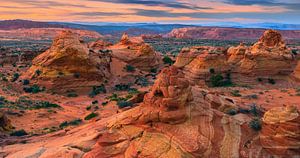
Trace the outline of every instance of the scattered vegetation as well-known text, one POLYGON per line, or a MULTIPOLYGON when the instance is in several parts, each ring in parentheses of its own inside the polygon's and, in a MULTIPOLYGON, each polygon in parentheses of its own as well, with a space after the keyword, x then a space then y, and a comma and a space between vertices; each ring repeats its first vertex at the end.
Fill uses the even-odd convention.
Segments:
POLYGON ((17 137, 28 135, 28 133, 23 129, 15 131, 11 133, 10 132, 10 136, 19 136, 17 137))
POLYGON ((135 84, 139 85, 143 87, 146 87, 150 85, 150 84, 147 78, 145 77, 140 77, 140 76, 135 80, 135 84))
POLYGON ((273 79, 272 78, 268 78, 268 83, 273 84, 273 85, 276 84, 276 81, 273 79))
POLYGON ((237 114, 238 112, 238 111, 234 109, 231 109, 226 112, 228 115, 232 115, 232 116, 237 114))
POLYGON ((123 108, 127 107, 131 107, 133 104, 130 102, 122 100, 121 100, 117 102, 118 107, 122 109, 123 108))
POLYGON ((174 64, 174 62, 170 57, 166 56, 164 56, 163 59, 164 64, 166 64, 170 65, 174 64))
POLYGON ((235 90, 231 92, 232 96, 237 97, 241 97, 243 95, 241 95, 239 90, 235 90))
POLYGON ((18 73, 14 73, 13 77, 11 81, 12 82, 13 82, 17 81, 20 76, 20 74, 18 73))
POLYGON ((252 119, 249 123, 249 125, 253 130, 257 131, 260 131, 262 128, 262 124, 260 119, 256 118, 252 119))
POLYGON ((92 98, 101 93, 106 93, 107 92, 104 84, 99 85, 101 86, 95 86, 93 87, 91 92, 90 92, 89 96, 92 98))
POLYGON ((98 116, 98 113, 95 113, 93 112, 91 113, 84 118, 84 120, 89 120, 98 116))
POLYGON ((21 82, 23 82, 23 85, 29 85, 30 83, 31 82, 27 79, 25 79, 21 82))
POLYGON ((35 94, 41 92, 45 90, 44 88, 40 88, 38 85, 34 84, 35 85, 24 87, 23 90, 27 93, 31 93, 35 94))
POLYGON ((76 120, 68 121, 70 122, 66 121, 64 122, 59 125, 59 126, 61 129, 65 128, 69 126, 76 126, 82 123, 82 120, 80 119, 74 119, 76 120))
POLYGON ((233 86, 233 84, 231 80, 231 74, 229 73, 227 73, 225 78, 220 74, 212 74, 209 80, 211 86, 214 87, 224 87, 233 86))
POLYGON ((67 97, 78 97, 78 94, 75 92, 69 92, 67 95, 67 97))
POLYGON ((123 68, 128 72, 135 72, 135 67, 134 67, 131 65, 127 65, 123 68))

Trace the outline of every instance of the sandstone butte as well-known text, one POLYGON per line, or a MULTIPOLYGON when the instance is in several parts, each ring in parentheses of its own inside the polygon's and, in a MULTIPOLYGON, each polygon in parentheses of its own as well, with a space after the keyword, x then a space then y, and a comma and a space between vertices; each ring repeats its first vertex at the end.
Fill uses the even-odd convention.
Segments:
POLYGON ((101 40, 89 43, 84 43, 82 39, 77 34, 70 31, 64 31, 55 38, 50 49, 36 57, 33 61, 29 70, 20 77, 23 79, 29 79, 38 84, 45 87, 46 89, 55 91, 65 89, 79 90, 83 91, 93 86, 102 84, 105 80, 109 80, 121 73, 126 65, 130 65, 133 66, 139 70, 145 71, 149 71, 152 69, 158 69, 162 64, 161 56, 156 53, 150 45, 144 43, 141 38, 135 38, 129 39, 128 35, 124 35, 119 43, 115 45, 101 40))
POLYGON ((208 81, 211 75, 210 70, 213 69, 217 73, 226 74, 230 74, 234 83, 252 83, 257 82, 257 78, 273 78, 277 80, 283 80, 288 81, 295 74, 294 76, 299 76, 297 72, 300 70, 295 69, 297 62, 296 56, 292 52, 285 44, 280 33, 273 30, 268 30, 263 35, 253 46, 246 46, 242 43, 236 47, 230 47, 228 50, 224 48, 220 47, 197 46, 195 47, 184 49, 180 52, 174 65, 178 67, 183 67, 184 72, 189 80, 194 83, 199 84, 208 81))
MULTIPOLYGON (((217 92, 213 92, 194 84, 186 73, 186 67, 190 65, 193 61, 199 58, 205 61, 209 60, 202 56, 196 48, 189 58, 178 58, 175 65, 162 69, 150 91, 145 95, 142 103, 138 106, 105 119, 92 122, 70 130, 64 130, 50 134, 26 138, 26 144, 16 144, 6 146, 0 149, 0 153, 4 153, 7 158, 24 157, 30 157, 51 158, 55 157, 90 158, 119 158, 123 157, 128 158, 138 157, 142 158, 147 157, 152 158, 213 157, 227 158, 278 157, 282 158, 289 157, 298 157, 300 154, 300 136, 299 129, 300 125, 299 108, 292 106, 288 106, 271 109, 264 114, 262 121, 262 130, 257 132, 250 128, 248 124, 254 117, 250 115, 241 113, 233 116, 226 114, 229 110, 238 109, 238 106, 233 99, 227 97, 217 92)), ((270 47, 273 51, 282 46, 282 41, 272 42, 268 41, 268 35, 275 33, 272 31, 268 31, 259 42, 249 49, 259 53, 265 53, 265 49, 256 49, 255 45, 260 45, 263 47, 270 47)), ((202 51, 207 52, 211 50, 219 52, 223 55, 223 49, 205 47, 202 51)), ((286 52, 277 52, 274 54, 281 53, 286 56, 286 52)), ((268 62, 273 62, 271 57, 268 62)))
POLYGON ((70 31, 64 31, 57 36, 54 40, 50 49, 36 57, 32 62, 30 69, 21 77, 25 79, 30 79, 37 82, 39 85, 44 86, 48 89, 60 89, 77 88, 78 85, 88 87, 102 83, 105 79, 110 76, 109 65, 111 58, 109 54, 104 54, 91 52, 88 48, 86 44, 82 41, 78 35, 73 33, 70 31))
POLYGON ((154 50, 150 45, 145 43, 141 37, 134 37, 130 38, 125 32, 122 37, 119 43, 116 44, 110 47, 107 48, 111 50, 112 50, 112 56, 129 64, 143 71, 150 71, 151 69, 155 69, 159 68, 162 64, 162 57, 157 53, 154 50))

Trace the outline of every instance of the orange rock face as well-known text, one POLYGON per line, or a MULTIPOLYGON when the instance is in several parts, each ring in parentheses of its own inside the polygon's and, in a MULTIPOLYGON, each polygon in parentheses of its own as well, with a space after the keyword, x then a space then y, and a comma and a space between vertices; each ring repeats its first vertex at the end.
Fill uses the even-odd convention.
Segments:
POLYGON ((51 48, 34 59, 32 63, 32 67, 21 77, 34 80, 39 84, 51 89, 62 88, 61 86, 68 88, 76 87, 82 83, 80 82, 85 82, 84 86, 89 86, 101 83, 105 78, 109 77, 110 73, 109 67, 110 59, 110 54, 106 54, 96 53, 90 52, 88 48, 79 37, 75 34, 69 31, 65 31, 55 38, 51 47, 51 48))
POLYGON ((114 57, 127 63, 132 66, 144 71, 150 71, 151 69, 155 69, 159 67, 162 63, 162 59, 160 55, 154 51, 154 49, 149 45, 145 43, 141 37, 135 37, 131 38, 126 34, 124 34, 121 39, 120 42, 115 45, 108 48, 108 49, 112 50, 113 57, 114 57))
POLYGON ((232 74, 233 81, 238 82, 255 82, 256 78, 253 79, 253 76, 265 78, 272 77, 277 78, 288 77, 294 70, 297 61, 291 50, 287 48, 279 32, 272 30, 267 30, 257 43, 250 47, 245 46, 242 42, 238 47, 232 47, 227 50, 215 47, 193 47, 188 50, 184 49, 178 56, 175 64, 174 65, 178 67, 184 67, 185 73, 187 77, 192 83, 196 83, 206 81, 210 78, 211 74, 210 70, 213 69, 217 73, 223 74, 228 73, 232 74), (252 81, 248 81, 252 79, 252 81))
POLYGON ((264 124, 260 136, 260 141, 264 149, 273 154, 286 157, 292 157, 300 154, 300 116, 299 112, 296 107, 292 106, 288 106, 286 107, 281 107, 272 109, 265 113, 263 120, 264 124))

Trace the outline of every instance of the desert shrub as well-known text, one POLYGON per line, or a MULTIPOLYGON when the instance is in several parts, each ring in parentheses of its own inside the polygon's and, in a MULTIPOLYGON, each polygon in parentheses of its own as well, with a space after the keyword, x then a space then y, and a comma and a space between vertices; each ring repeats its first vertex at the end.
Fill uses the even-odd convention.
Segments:
POLYGON ((258 108, 256 104, 252 104, 250 107, 250 108, 249 112, 254 116, 258 116, 262 115, 262 112, 260 108, 259 107, 258 108))
POLYGON ((101 104, 102 106, 106 106, 108 104, 107 100, 106 102, 102 102, 101 104))
POLYGON ((93 112, 91 113, 84 118, 84 120, 89 120, 98 116, 98 113, 95 113, 93 112))
POLYGON ((157 73, 157 69, 155 68, 151 68, 150 72, 153 73, 157 73))
POLYGON ((147 78, 143 77, 139 77, 135 80, 135 84, 139 85, 143 87, 147 87, 149 84, 149 82, 147 78))
POLYGON ((135 72, 135 67, 134 67, 131 65, 127 65, 123 68, 128 72, 135 72))
POLYGON ((67 97, 78 97, 78 94, 75 92, 69 92, 67 95, 67 97))
POLYGON ((80 73, 77 72, 72 75, 76 78, 79 78, 80 77, 80 73))
POLYGON ((25 79, 21 82, 23 82, 23 85, 29 85, 30 83, 31 82, 27 79, 25 79))
POLYGON ((28 135, 28 133, 23 129, 15 131, 11 133, 10 132, 10 136, 19 136, 17 137, 28 135))
POLYGON ((248 109, 240 108, 238 109, 238 113, 247 114, 249 114, 250 111, 248 109))
POLYGON ((215 72, 214 68, 210 68, 209 71, 211 74, 214 74, 215 72))
POLYGON ((2 78, 2 81, 7 82, 8 80, 4 75, 2 78))
POLYGON ((93 106, 94 104, 98 104, 98 100, 93 100, 95 101, 92 101, 93 106))
POLYGON ((239 90, 235 90, 231 92, 232 96, 239 97, 243 96, 241 95, 239 90))
POLYGON ((248 95, 244 96, 244 98, 249 99, 258 99, 258 95, 256 94, 250 94, 252 95, 248 95))
POLYGON ((42 71, 38 69, 38 70, 35 71, 35 75, 38 76, 40 76, 42 72, 42 71))
POLYGON ((125 101, 128 99, 121 97, 120 98, 117 94, 113 93, 112 95, 107 98, 111 101, 118 101, 116 102, 121 101, 125 101))
POLYGON ((20 75, 19 73, 14 73, 13 77, 11 81, 13 82, 17 81, 20 75))
POLYGON ((82 120, 80 119, 74 119, 76 120, 68 121, 70 122, 66 121, 64 122, 59 125, 59 126, 61 129, 65 128, 69 126, 76 126, 82 123, 82 120))
POLYGON ((167 64, 172 65, 174 62, 170 57, 166 56, 164 56, 163 59, 164 64, 167 64))
POLYGON ((231 109, 226 112, 228 115, 235 115, 239 112, 238 111, 234 109, 231 109))
POLYGON ((133 104, 131 102, 120 100, 122 101, 118 101, 117 104, 119 108, 123 108, 132 106, 133 104))
POLYGON ((64 73, 62 72, 58 72, 58 76, 64 76, 64 73))
POLYGON ((115 85, 115 88, 113 88, 117 91, 127 91, 131 89, 130 87, 132 87, 128 84, 119 84, 115 85))
POLYGON ((29 87, 24 87, 23 90, 27 93, 35 93, 33 94, 41 92, 45 89, 40 88, 38 85, 34 84, 33 86, 29 87))
POLYGON ((228 73, 227 72, 226 77, 225 79, 221 74, 212 75, 210 78, 210 80, 209 80, 212 87, 221 87, 228 86, 232 86, 231 77, 230 78, 230 73, 228 73))
POLYGON ((252 119, 249 123, 249 127, 256 131, 260 131, 262 128, 262 124, 260 119, 256 118, 252 119))
POLYGON ((261 78, 257 78, 257 79, 258 82, 262 82, 264 80, 261 78))
POLYGON ((107 92, 105 87, 103 83, 102 85, 98 86, 93 86, 92 90, 89 95, 91 98, 92 98, 101 93, 106 93, 107 92))
POLYGON ((273 84, 273 85, 276 84, 276 81, 273 79, 272 78, 268 78, 268 83, 273 84))

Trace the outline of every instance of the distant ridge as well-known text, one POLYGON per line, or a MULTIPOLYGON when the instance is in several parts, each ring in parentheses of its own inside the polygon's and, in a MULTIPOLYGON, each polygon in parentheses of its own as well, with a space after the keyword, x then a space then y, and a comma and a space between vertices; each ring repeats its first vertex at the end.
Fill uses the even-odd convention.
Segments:
POLYGON ((25 20, 15 19, 17 20, 6 20, 0 21, 0 30, 8 30, 21 29, 38 28, 66 28, 68 27, 63 25, 57 24, 52 24, 48 22, 41 22, 25 20))

